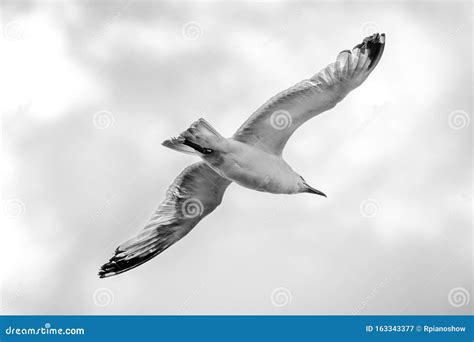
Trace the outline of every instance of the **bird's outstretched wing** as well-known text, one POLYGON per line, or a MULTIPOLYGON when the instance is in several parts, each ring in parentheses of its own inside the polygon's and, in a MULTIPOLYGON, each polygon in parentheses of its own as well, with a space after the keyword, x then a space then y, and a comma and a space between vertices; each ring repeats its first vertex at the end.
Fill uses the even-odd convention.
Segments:
POLYGON ((364 39, 362 43, 355 46, 352 51, 346 50, 339 53, 335 62, 329 65, 311 78, 303 81, 271 98, 253 114, 248 119, 232 137, 236 140, 250 144, 267 152, 280 155, 291 134, 303 123, 313 117, 333 107, 340 101, 352 90, 359 86, 368 76, 375 67, 380 59, 384 50, 385 40, 385 34, 375 34, 364 39))
POLYGON ((167 191, 165 199, 158 208, 146 226, 135 236, 118 246, 113 257, 99 269, 99 276, 102 278, 122 273, 138 266, 156 256, 183 237, 203 218, 214 210, 221 202, 224 192, 231 182, 219 175, 203 162, 198 162, 188 167, 176 178, 167 191))

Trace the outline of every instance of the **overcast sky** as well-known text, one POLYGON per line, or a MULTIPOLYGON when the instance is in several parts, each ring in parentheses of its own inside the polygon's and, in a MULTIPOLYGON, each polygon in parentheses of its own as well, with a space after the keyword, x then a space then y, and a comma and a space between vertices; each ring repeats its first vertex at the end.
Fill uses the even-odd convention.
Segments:
POLYGON ((1 309, 8 314, 467 314, 471 312, 472 277, 472 69, 471 2, 332 3, 328 2, 199 3, 143 1, 93 2, 5 1, 1 2, 1 92, 3 157, 2 292, 1 309), (314 74, 334 60, 338 52, 350 48, 375 31, 387 33, 385 55, 367 81, 332 110, 308 122, 295 133, 284 151, 284 157, 310 184, 328 194, 328 199, 308 194, 288 196, 254 192, 234 184, 229 187, 219 208, 202 221, 187 237, 151 261, 120 276, 99 280, 96 274, 99 266, 109 259, 117 245, 141 228, 161 201, 169 184, 183 168, 198 159, 162 147, 160 142, 183 131, 197 118, 204 117, 223 135, 230 136, 249 115, 272 95, 314 74))

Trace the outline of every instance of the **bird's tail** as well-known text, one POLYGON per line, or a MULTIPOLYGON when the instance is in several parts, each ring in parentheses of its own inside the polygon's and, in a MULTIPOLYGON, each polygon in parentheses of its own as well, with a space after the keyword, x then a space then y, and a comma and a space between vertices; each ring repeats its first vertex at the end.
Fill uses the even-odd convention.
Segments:
POLYGON ((204 119, 202 118, 194 122, 187 130, 183 132, 177 137, 165 140, 162 145, 181 152, 191 154, 208 154, 217 149, 224 138, 204 119))

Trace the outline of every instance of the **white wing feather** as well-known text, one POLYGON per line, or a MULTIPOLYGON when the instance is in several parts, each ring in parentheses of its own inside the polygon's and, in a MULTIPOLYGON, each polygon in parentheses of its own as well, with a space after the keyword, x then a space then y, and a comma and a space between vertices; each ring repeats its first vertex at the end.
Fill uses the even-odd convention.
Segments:
POLYGON ((206 216, 214 210, 221 202, 224 193, 231 181, 221 177, 202 161, 188 167, 176 178, 167 191, 165 199, 155 212, 146 226, 135 236, 118 246, 113 257, 99 269, 99 276, 102 278, 122 273, 138 266, 159 254, 186 235, 206 216))
POLYGON ((376 66, 382 55, 385 43, 385 35, 376 34, 366 38, 351 51, 347 50, 341 52, 337 57, 336 62, 329 65, 311 78, 303 81, 273 97, 257 110, 238 130, 234 135, 233 139, 250 144, 267 152, 280 156, 286 143, 292 134, 298 127, 311 118, 333 107, 339 102, 352 90, 359 86, 368 76, 376 66))

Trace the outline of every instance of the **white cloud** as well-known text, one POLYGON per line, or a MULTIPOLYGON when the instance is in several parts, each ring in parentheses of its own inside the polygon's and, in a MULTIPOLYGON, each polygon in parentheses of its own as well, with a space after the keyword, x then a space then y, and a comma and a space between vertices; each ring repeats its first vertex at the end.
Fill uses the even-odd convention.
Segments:
POLYGON ((8 95, 3 98, 0 110, 5 114, 12 114, 22 107, 29 106, 29 113, 34 117, 42 119, 51 119, 65 114, 67 110, 79 104, 99 98, 102 91, 94 77, 82 67, 68 54, 65 27, 58 27, 58 23, 54 21, 54 17, 43 12, 39 15, 34 13, 15 20, 4 25, 4 34, 1 43, 3 62, 0 68, 2 76, 0 87, 1 92, 8 95), (16 28, 12 34, 6 30, 14 24, 16 28), (15 31, 22 34, 13 35, 15 31))

